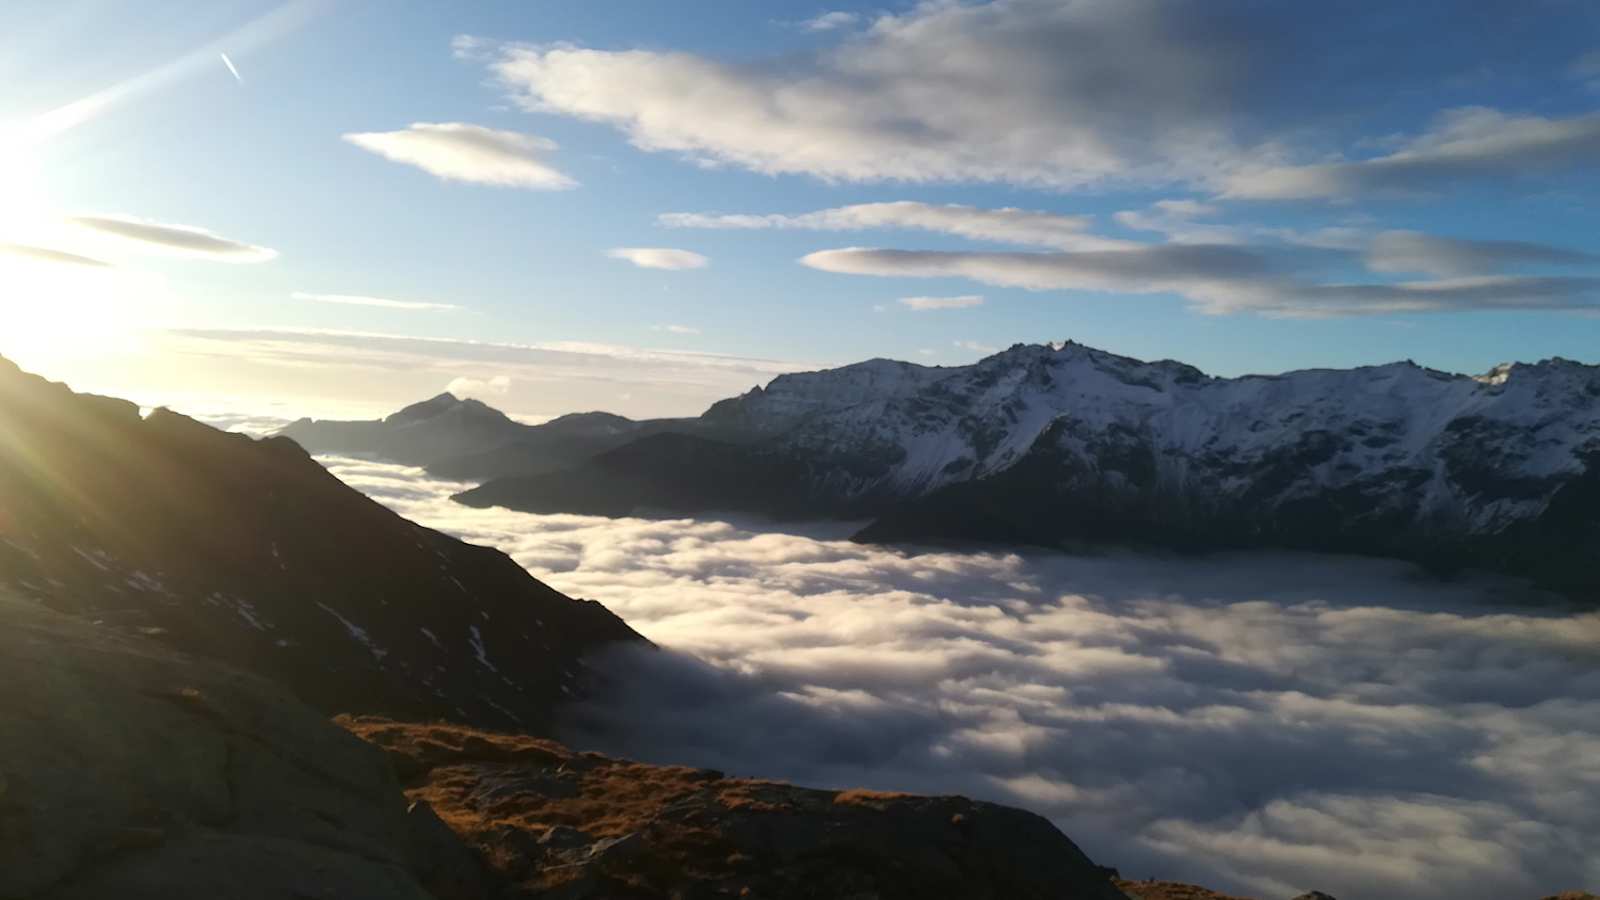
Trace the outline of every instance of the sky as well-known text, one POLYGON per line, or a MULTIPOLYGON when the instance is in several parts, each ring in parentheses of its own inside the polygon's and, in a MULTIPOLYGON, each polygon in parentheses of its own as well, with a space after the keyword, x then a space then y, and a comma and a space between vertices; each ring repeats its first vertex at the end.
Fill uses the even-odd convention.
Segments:
POLYGON ((849 542, 850 526, 677 519, 614 519, 467 508, 448 499, 465 485, 434 480, 418 469, 364 460, 323 458, 338 477, 416 521, 504 551, 559 591, 601 601, 666 652, 624 653, 593 663, 608 676, 598 696, 571 712, 564 737, 571 745, 654 762, 693 765, 823 787, 954 793, 1024 807, 1050 818, 1094 860, 1131 877, 1177 879, 1244 896, 1284 899, 1315 888, 1336 897, 1396 900, 1498 900, 1540 897, 1600 882, 1600 808, 1600 614, 1547 606, 1510 582, 1432 580, 1404 562, 1329 556, 1248 554, 1196 557, 877 547, 849 542))
POLYGON ((532 419, 588 408, 639 416, 691 414, 782 373, 886 356, 933 365, 965 364, 1012 343, 1072 340, 1140 358, 1176 358, 1220 375, 1409 360, 1475 374, 1503 361, 1600 355, 1600 8, 1586 0, 1285 4, 1237 0, 1015 0, 874 4, 627 3, 115 2, 12 0, 0 12, 0 354, 73 386, 196 411, 372 416, 451 387, 532 419))

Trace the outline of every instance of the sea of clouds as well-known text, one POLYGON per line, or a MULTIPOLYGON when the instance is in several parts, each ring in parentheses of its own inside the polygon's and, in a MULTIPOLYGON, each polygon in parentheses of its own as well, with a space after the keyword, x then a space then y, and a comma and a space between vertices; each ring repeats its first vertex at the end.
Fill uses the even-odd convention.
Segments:
POLYGON ((411 518, 474 542, 497 545, 558 590, 603 602, 666 652, 625 651, 596 665, 614 676, 595 700, 573 711, 567 739, 591 749, 823 786, 957 793, 1026 807, 1052 819, 1095 859, 1133 877, 1176 878, 1274 900, 1316 887, 1345 900, 1507 900, 1600 882, 1600 613, 1576 613, 1504 582, 1439 583, 1402 564, 1344 557, 1257 554, 1201 558, 858 546, 847 541, 850 524, 780 525, 735 519, 615 519, 468 509, 447 500, 465 485, 433 480, 420 470, 357 459, 323 460, 343 480, 411 518))

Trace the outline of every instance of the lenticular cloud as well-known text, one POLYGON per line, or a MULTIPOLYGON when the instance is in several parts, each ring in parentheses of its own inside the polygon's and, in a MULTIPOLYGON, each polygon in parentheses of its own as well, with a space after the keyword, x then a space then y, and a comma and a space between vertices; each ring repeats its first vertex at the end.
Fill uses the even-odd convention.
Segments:
POLYGON ((569 739, 595 749, 824 785, 960 793, 1026 807, 1051 817, 1095 859, 1137 877, 1160 875, 1269 898, 1318 888, 1336 896, 1500 900, 1600 882, 1600 864, 1588 852, 1600 837, 1600 614, 1567 614, 1506 583, 1439 583, 1402 564, 1345 558, 1257 555, 1199 559, 886 549, 850 544, 845 524, 781 530, 755 523, 542 516, 458 507, 445 498, 460 485, 430 481, 420 470, 349 460, 327 460, 338 476, 418 521, 507 551, 537 576, 571 595, 601 600, 668 653, 628 653, 592 662, 609 676, 597 700, 572 711, 569 739))

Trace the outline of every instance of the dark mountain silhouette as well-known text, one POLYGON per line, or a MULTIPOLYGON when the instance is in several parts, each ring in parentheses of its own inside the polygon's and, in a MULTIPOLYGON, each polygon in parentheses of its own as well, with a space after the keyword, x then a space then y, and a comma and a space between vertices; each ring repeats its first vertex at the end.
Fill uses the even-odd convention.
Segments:
MULTIPOLYGON (((470 545, 407 521, 344 485, 287 438, 253 439, 216 430, 163 409, 143 418, 131 402, 74 393, 0 361, 0 581, 46 605, 202 655, 220 658, 278 681, 319 710, 440 718, 503 727, 540 728, 580 683, 586 651, 611 642, 643 640, 599 603, 573 600, 537 581, 502 552, 470 545)), ((462 423, 495 422, 493 410, 463 417, 462 423)))
POLYGON ((351 421, 299 419, 277 433, 292 439, 313 453, 370 455, 425 468, 440 477, 474 481, 542 474, 569 468, 605 451, 657 432, 691 428, 690 420, 671 419, 636 421, 601 411, 565 415, 539 425, 523 425, 475 399, 462 399, 446 393, 408 407, 379 421, 351 421))

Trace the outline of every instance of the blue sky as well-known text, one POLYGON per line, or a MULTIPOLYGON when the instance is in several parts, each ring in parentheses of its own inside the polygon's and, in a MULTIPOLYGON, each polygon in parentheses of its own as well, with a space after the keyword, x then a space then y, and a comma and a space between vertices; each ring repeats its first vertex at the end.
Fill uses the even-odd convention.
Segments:
POLYGON ((1086 0, 860 5, 674 3, 23 3, 0 8, 0 186, 13 201, 0 219, 10 321, 0 351, 53 377, 154 402, 376 411, 453 385, 531 417, 596 406, 635 415, 688 413, 786 370, 886 356, 939 365, 969 362, 995 347, 1068 338, 1133 356, 1178 358, 1220 375, 1409 359, 1456 372, 1557 355, 1600 363, 1600 35, 1600 9, 1581 1, 1298 4, 1086 0), (672 268, 693 256, 610 252, 659 247, 700 255, 703 267, 672 268))

